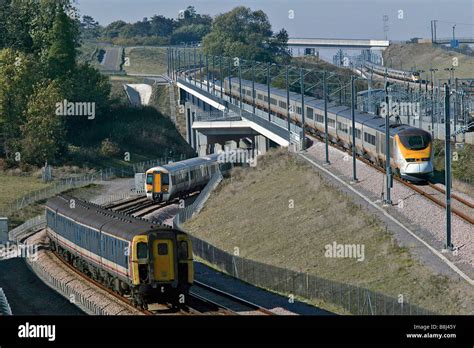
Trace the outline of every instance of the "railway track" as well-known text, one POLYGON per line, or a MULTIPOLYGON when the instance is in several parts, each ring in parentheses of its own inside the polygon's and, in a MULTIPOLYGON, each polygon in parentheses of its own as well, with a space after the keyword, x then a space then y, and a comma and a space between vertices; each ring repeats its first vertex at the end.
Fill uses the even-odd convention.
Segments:
MULTIPOLYGON (((446 208, 445 197, 445 190, 431 183, 423 186, 411 183, 397 176, 393 176, 394 179, 403 185, 423 196, 442 208, 446 208)), ((474 205, 470 202, 460 197, 455 194, 451 194, 452 202, 452 207, 451 212, 470 224, 474 225, 474 205)), ((357 156, 358 159, 368 165, 382 173, 386 173, 385 169, 378 166, 363 157, 357 156)), ((331 146, 352 156, 352 151, 336 144, 330 143, 331 146)), ((325 137, 313 134, 312 137, 324 142, 324 138, 325 137)))
POLYGON ((70 270, 83 279, 91 283, 130 308, 132 310, 140 312, 144 315, 158 315, 162 314, 171 315, 230 315, 235 313, 218 304, 203 297, 196 296, 193 294, 188 294, 188 303, 186 307, 180 308, 174 308, 171 304, 163 303, 149 303, 147 309, 136 308, 132 303, 131 299, 121 295, 102 284, 84 274, 66 261, 59 255, 55 252, 52 252, 55 257, 70 270))
POLYGON ((195 280, 189 293, 196 298, 199 298, 216 305, 229 311, 233 314, 245 314, 274 315, 276 314, 256 304, 211 286, 195 280))

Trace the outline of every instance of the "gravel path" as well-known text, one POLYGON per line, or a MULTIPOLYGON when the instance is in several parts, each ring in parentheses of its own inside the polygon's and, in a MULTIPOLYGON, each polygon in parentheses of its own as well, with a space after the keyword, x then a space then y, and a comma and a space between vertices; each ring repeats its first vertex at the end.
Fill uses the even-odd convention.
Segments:
MULTIPOLYGON (((410 229, 436 249, 441 250, 445 242, 446 235, 445 226, 445 210, 427 199, 419 195, 400 183, 394 180, 392 192, 392 201, 394 205, 388 209, 390 214, 408 225, 410 229)), ((474 229, 470 224, 453 214, 452 219, 452 242, 459 250, 444 255, 468 275, 474 279, 474 229)), ((381 205, 381 194, 384 188, 384 174, 357 160, 357 175, 359 182, 352 187, 364 194, 375 202, 381 205)), ((352 179, 352 157, 337 149, 329 146, 329 159, 331 163, 325 168, 348 183, 352 179)), ((317 141, 307 150, 306 155, 320 164, 324 163, 325 155, 324 143, 317 141)))

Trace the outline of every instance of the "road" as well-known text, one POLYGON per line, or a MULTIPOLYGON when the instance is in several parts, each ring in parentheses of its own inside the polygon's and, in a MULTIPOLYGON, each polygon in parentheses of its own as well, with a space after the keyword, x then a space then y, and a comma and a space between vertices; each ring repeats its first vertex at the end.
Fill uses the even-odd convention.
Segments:
POLYGON ((120 71, 120 67, 122 56, 122 47, 118 47, 114 46, 108 47, 108 46, 105 48, 106 52, 104 58, 101 64, 104 70, 119 71, 120 71))

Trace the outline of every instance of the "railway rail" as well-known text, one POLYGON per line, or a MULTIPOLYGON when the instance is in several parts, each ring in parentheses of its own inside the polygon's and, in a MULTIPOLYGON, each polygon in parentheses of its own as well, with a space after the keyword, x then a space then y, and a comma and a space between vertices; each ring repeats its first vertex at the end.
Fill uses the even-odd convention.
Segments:
POLYGON ((195 280, 191 289, 192 296, 205 299, 207 301, 213 303, 217 306, 225 309, 233 313, 239 314, 239 312, 246 314, 252 313, 263 315, 276 315, 273 312, 249 301, 211 286, 195 280))
MULTIPOLYGON (((396 176, 393 176, 394 180, 398 181, 398 182, 430 200, 437 205, 443 208, 446 208, 445 197, 445 190, 437 186, 432 183, 428 183, 428 185, 422 186, 413 184, 396 176), (441 192, 442 198, 437 197, 441 192), (435 190, 438 194, 433 194, 435 190)), ((452 193, 451 198, 454 199, 452 210, 451 208, 452 213, 469 223, 474 225, 474 205, 470 202, 452 193)), ((378 166, 363 157, 357 156, 358 159, 380 172, 385 173, 385 169, 378 166)), ((331 143, 331 146, 351 155, 352 155, 352 151, 336 144, 331 143)), ((320 135, 312 135, 320 141, 324 141, 324 137, 320 135)))

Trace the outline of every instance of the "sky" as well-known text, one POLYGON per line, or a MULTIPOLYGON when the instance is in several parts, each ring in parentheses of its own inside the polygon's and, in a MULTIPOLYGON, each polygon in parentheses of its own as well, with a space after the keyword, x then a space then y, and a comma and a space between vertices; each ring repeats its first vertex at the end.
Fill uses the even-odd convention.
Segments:
POLYGON ((102 25, 106 25, 115 20, 123 20, 130 23, 156 14, 177 18, 179 11, 190 5, 195 6, 197 12, 214 16, 232 9, 237 6, 246 6, 256 10, 261 8, 268 16, 275 32, 284 27, 289 33, 290 37, 384 39, 383 16, 388 15, 388 40, 405 40, 415 37, 431 37, 430 22, 433 18, 438 20, 438 37, 452 37, 452 25, 456 23, 456 36, 465 36, 474 37, 474 0, 285 0, 139 0, 77 0, 76 3, 81 15, 90 15, 102 25), (294 14, 292 19, 290 10, 294 14))

